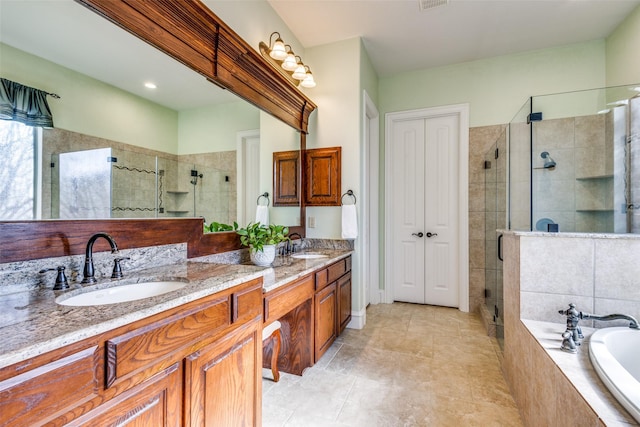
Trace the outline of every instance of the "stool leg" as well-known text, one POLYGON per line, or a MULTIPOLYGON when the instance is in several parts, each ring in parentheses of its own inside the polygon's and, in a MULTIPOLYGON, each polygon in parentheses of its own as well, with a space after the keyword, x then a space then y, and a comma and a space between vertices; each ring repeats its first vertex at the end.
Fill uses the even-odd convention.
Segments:
POLYGON ((281 334, 279 329, 272 334, 272 336, 274 339, 274 344, 272 352, 271 364, 271 368, 274 380, 274 382, 278 382, 280 377, 278 367, 278 359, 281 343, 281 334))

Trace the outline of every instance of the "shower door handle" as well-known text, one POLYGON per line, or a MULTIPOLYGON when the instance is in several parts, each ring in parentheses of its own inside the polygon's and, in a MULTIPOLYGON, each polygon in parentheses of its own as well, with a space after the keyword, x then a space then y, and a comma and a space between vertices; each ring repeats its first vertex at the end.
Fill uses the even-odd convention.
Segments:
POLYGON ((437 233, 435 233, 427 232, 426 235, 427 238, 429 238, 437 236, 437 233))
POLYGON ((416 236, 420 238, 421 238, 425 235, 421 232, 417 232, 419 233, 412 233, 412 236, 416 236))

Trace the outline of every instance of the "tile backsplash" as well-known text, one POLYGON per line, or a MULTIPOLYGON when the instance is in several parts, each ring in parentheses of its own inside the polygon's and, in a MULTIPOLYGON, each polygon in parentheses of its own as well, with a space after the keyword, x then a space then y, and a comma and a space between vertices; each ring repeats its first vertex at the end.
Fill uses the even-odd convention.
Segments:
MULTIPOLYGON (((33 290, 41 288, 50 288, 54 286, 56 275, 55 271, 39 273, 44 269, 62 266, 66 268, 65 272, 70 285, 81 282, 85 255, 68 256, 33 260, 0 264, 0 295, 33 290)), ((112 271, 115 257, 129 257, 121 262, 122 268, 126 278, 128 272, 170 264, 186 260, 187 256, 187 243, 120 250, 117 255, 109 252, 97 252, 93 254, 93 258, 96 278, 101 279, 110 278, 112 271)))

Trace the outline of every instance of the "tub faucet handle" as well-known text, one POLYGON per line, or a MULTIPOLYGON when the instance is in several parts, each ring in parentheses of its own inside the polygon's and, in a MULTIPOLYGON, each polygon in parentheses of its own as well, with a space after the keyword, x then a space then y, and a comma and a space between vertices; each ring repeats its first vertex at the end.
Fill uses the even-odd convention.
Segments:
POLYGON ((561 349, 568 352, 573 353, 577 352, 576 346, 581 346, 581 341, 584 337, 581 330, 580 326, 578 325, 579 321, 583 316, 581 312, 576 309, 576 305, 570 302, 568 310, 559 310, 559 314, 566 316, 566 330, 562 335, 563 341, 561 349))

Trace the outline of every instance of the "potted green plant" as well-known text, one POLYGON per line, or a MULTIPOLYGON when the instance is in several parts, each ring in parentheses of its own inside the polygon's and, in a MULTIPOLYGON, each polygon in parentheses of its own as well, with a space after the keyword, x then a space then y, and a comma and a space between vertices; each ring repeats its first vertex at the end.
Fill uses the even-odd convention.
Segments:
POLYGON ((287 236, 289 231, 288 227, 280 225, 271 224, 267 226, 262 225, 259 223, 250 223, 244 228, 240 228, 235 232, 240 235, 241 244, 250 248, 251 261, 255 264, 261 266, 269 266, 275 258, 276 250, 276 245, 284 241, 289 240, 287 236))

